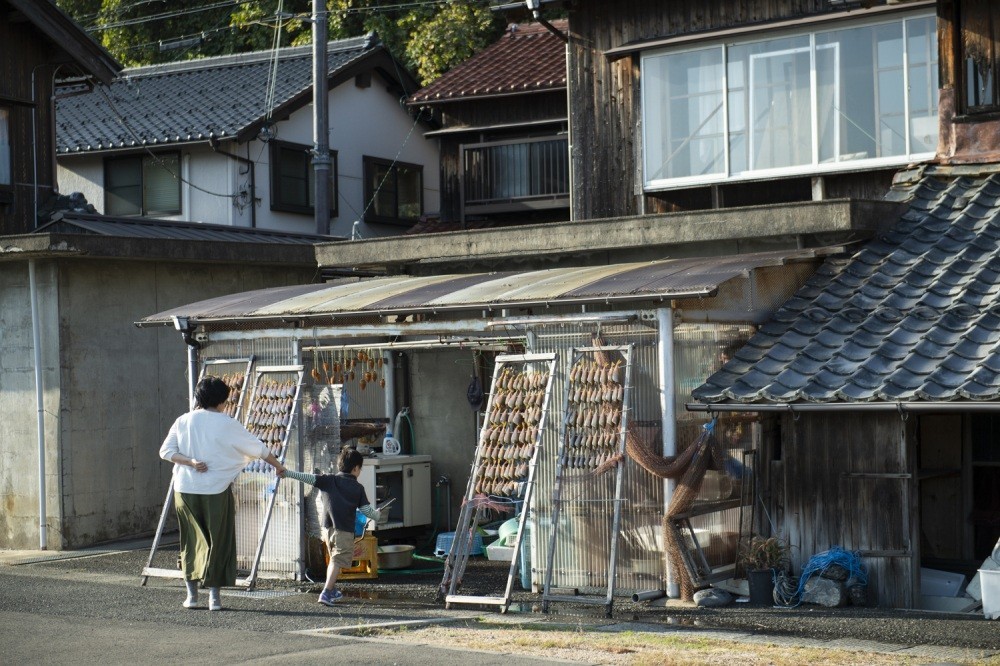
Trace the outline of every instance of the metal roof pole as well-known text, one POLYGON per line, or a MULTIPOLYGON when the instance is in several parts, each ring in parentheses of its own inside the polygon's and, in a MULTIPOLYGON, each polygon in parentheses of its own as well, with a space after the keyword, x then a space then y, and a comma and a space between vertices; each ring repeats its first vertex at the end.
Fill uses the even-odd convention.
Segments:
MULTIPOLYGON (((674 376, 674 344, 673 307, 657 309, 658 337, 659 375, 661 416, 663 439, 662 455, 666 457, 677 455, 676 426, 676 394, 674 376)), ((667 595, 671 598, 679 598, 680 593, 679 583, 671 561, 666 557, 667 595)), ((667 513, 677 482, 670 478, 663 478, 664 496, 664 513, 667 513)))
POLYGON ((314 149, 312 159, 314 171, 314 215, 317 235, 329 235, 330 202, 329 181, 330 168, 329 139, 328 88, 327 44, 327 13, 325 0, 313 0, 313 102, 314 124, 314 149))

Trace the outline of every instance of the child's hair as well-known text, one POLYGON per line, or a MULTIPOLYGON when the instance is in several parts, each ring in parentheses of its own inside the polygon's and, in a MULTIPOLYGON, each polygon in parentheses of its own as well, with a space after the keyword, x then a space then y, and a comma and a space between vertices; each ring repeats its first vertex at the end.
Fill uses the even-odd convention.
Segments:
POLYGON ((338 458, 338 471, 345 473, 349 473, 356 467, 363 465, 364 460, 362 455, 355 449, 351 447, 344 447, 341 451, 338 458))

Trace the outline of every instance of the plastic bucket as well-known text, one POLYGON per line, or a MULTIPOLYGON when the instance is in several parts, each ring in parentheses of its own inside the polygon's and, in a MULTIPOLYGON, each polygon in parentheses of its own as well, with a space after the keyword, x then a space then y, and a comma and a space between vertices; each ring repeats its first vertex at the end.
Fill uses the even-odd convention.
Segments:
POLYGON ((979 573, 982 596, 983 611, 985 619, 1000 619, 1000 570, 979 569, 979 573))

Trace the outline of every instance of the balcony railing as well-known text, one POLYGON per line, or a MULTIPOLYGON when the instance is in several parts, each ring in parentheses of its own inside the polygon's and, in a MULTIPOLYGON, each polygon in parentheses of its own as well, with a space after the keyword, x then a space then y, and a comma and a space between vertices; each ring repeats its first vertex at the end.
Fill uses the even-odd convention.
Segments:
POLYGON ((462 149, 464 212, 471 213, 503 212, 568 206, 569 190, 568 143, 566 137, 545 137, 532 139, 464 145, 462 149))

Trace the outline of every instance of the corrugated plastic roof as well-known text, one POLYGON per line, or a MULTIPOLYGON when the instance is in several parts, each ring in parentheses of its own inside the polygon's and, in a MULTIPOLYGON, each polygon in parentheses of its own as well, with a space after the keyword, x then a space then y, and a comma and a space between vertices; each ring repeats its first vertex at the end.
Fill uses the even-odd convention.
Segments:
MULTIPOLYGON (((271 52, 257 52, 128 69, 106 89, 99 87, 89 92, 59 99, 56 106, 57 128, 57 152, 61 154, 234 138, 247 127, 263 122, 270 110, 267 104, 268 81, 273 67, 271 52)), ((298 98, 307 103, 312 84, 311 46, 280 49, 274 93, 274 108, 278 109, 298 98)), ((382 48, 372 35, 330 42, 328 56, 330 76, 382 48)))
POLYGON ((850 259, 830 259, 723 367, 692 394, 701 403, 881 402, 970 400, 979 401, 1000 399, 1000 174, 984 178, 958 178, 943 180, 929 175, 911 187, 897 189, 896 196, 913 196, 909 208, 890 232, 867 244, 850 259))
POLYGON ((302 286, 293 291, 285 288, 249 292, 195 303, 146 317, 139 324, 170 324, 173 316, 187 317, 192 323, 205 322, 297 319, 362 314, 411 314, 420 312, 467 311, 545 304, 573 304, 593 302, 619 302, 709 296, 724 282, 741 276, 747 277, 753 269, 812 259, 839 251, 840 247, 747 254, 730 257, 690 258, 578 268, 558 268, 538 271, 487 273, 420 277, 394 276, 302 286))
POLYGON ((308 245, 332 240, 327 236, 313 235, 194 222, 182 222, 141 218, 123 218, 68 212, 56 214, 52 221, 36 229, 34 233, 94 234, 103 236, 160 239, 253 243, 308 245))
MULTIPOLYGON (((484 50, 452 69, 430 84, 412 95, 407 102, 412 104, 440 102, 462 99, 561 89, 566 87, 566 68, 565 43, 539 23, 517 26, 484 50)), ((565 31, 569 23, 564 19, 551 22, 557 29, 565 31)))

